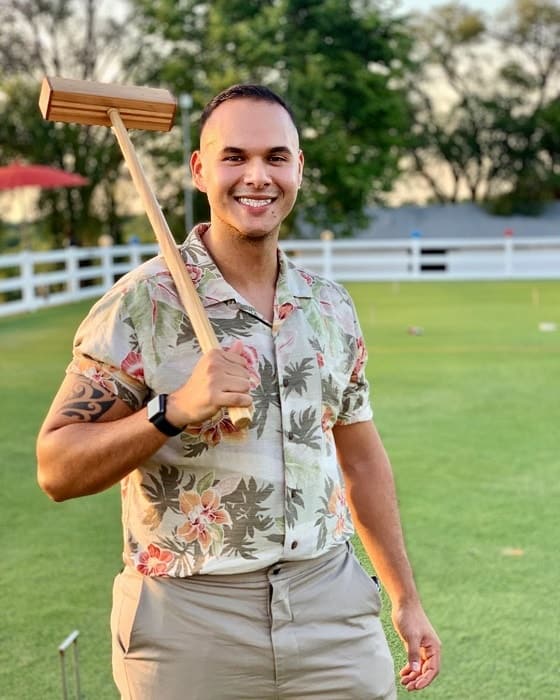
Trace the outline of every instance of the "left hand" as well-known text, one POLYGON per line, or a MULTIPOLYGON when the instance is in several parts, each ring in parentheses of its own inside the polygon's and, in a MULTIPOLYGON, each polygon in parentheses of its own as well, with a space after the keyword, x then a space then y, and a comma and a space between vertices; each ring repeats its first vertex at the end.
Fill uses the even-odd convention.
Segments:
POLYGON ((407 652, 408 662, 400 671, 401 683, 408 691, 420 690, 429 685, 439 673, 441 656, 441 642, 418 601, 410 604, 403 604, 393 608, 392 618, 394 626, 401 638, 407 652))

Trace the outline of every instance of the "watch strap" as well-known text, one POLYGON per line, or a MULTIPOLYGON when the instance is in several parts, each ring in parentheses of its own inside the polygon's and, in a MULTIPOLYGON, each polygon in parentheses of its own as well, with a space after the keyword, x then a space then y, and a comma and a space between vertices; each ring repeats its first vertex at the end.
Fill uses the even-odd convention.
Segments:
POLYGON ((184 429, 184 427, 178 427, 170 423, 166 418, 166 411, 168 394, 158 394, 148 402, 147 407, 148 419, 158 430, 167 436, 172 437, 179 435, 184 429))

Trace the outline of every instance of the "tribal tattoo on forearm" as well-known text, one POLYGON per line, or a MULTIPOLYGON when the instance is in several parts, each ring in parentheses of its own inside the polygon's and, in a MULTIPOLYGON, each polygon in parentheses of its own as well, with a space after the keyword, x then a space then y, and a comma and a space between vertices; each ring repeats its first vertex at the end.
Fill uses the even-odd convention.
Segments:
POLYGON ((61 412, 66 416, 72 418, 76 418, 80 421, 87 422, 95 422, 113 406, 116 402, 116 398, 106 393, 87 383, 78 383, 65 401, 61 408, 61 412))

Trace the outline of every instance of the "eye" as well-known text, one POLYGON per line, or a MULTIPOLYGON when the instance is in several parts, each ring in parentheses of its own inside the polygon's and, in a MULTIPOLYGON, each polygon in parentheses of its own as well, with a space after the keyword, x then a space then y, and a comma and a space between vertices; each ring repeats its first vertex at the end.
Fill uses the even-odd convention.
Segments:
POLYGON ((288 161, 288 159, 286 156, 278 155, 271 155, 269 159, 272 162, 279 163, 283 163, 288 161))
POLYGON ((223 158, 224 163, 225 162, 241 162, 244 158, 240 155, 228 155, 223 158))

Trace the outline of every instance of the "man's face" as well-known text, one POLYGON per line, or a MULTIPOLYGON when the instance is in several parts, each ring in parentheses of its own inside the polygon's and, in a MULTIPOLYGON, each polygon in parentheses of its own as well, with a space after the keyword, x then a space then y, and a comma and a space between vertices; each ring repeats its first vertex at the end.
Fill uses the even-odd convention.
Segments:
POLYGON ((249 98, 235 98, 223 103, 211 114, 202 131, 200 150, 192 154, 191 165, 195 184, 199 190, 206 193, 210 204, 213 228, 226 228, 247 237, 258 238, 271 234, 277 234, 281 223, 293 208, 301 181, 303 165, 303 156, 299 148, 297 131, 288 113, 280 104, 249 98))

